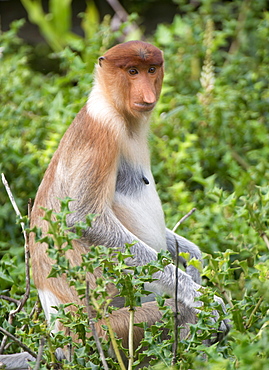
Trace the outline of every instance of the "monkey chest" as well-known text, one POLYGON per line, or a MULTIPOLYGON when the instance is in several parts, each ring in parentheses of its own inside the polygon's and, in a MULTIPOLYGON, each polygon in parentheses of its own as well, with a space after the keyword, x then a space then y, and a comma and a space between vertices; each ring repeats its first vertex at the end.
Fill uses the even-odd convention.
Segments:
POLYGON ((116 184, 116 188, 113 207, 115 213, 117 217, 127 229, 131 232, 138 238, 154 248, 155 250, 166 249, 165 228, 164 216, 163 213, 160 200, 156 191, 154 180, 150 171, 142 168, 134 170, 130 168, 125 164, 118 172, 116 184))

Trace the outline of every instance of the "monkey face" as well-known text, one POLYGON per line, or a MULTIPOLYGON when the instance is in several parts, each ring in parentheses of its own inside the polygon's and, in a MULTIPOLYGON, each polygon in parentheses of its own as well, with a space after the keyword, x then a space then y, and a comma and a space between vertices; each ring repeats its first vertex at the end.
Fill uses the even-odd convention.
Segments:
POLYGON ((109 91, 110 99, 120 114, 126 114, 134 116, 151 112, 155 106, 161 91, 163 76, 163 56, 161 51, 153 45, 142 42, 135 41, 131 41, 124 44, 119 44, 112 48, 103 56, 99 58, 99 67, 101 67, 100 75, 104 77, 102 79, 107 91, 109 91))

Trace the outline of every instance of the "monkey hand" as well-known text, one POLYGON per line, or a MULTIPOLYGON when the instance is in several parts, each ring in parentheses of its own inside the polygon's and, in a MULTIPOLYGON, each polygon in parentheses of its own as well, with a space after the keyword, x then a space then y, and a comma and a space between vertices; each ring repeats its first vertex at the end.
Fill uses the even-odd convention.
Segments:
MULTIPOLYGON (((226 310, 225 305, 223 301, 220 297, 214 295, 214 301, 218 303, 222 312, 219 310, 214 309, 211 313, 210 320, 215 327, 216 327, 216 323, 218 323, 216 330, 216 332, 209 338, 205 340, 205 344, 207 345, 211 345, 222 340, 228 333, 231 327, 229 319, 220 319, 220 317, 224 314, 226 314, 226 310)), ((198 302, 198 305, 202 303, 198 302)))
MULTIPOLYGON (((215 322, 219 322, 219 326, 215 336, 214 336, 209 340, 209 344, 213 344, 214 343, 222 340, 228 333, 231 327, 231 323, 229 319, 224 319, 220 321, 219 319, 220 317, 219 311, 215 310, 211 313, 213 314, 212 319, 215 322)), ((214 300, 220 305, 223 312, 225 314, 227 313, 224 302, 223 301, 220 297, 216 296, 214 296, 214 300)))
MULTIPOLYGON (((226 336, 230 329, 230 320, 221 317, 226 314, 226 308, 222 298, 215 295, 211 295, 211 303, 213 299, 218 305, 217 309, 214 307, 211 312, 210 308, 205 308, 210 302, 207 297, 210 296, 210 291, 208 292, 206 288, 202 287, 197 284, 193 283, 194 290, 192 291, 193 297, 193 301, 191 305, 194 310, 198 315, 202 311, 207 311, 206 315, 209 320, 209 328, 211 325, 217 330, 209 339, 205 340, 205 345, 211 345, 222 340, 226 336)), ((184 298, 186 299, 186 295, 184 298)))

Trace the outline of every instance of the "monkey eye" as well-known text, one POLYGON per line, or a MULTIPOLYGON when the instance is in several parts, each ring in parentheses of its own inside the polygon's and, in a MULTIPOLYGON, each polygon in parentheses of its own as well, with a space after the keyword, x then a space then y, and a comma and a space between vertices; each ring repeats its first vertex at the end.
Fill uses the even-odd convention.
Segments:
POLYGON ((130 75, 134 75, 138 74, 138 70, 134 68, 132 68, 128 70, 128 72, 130 75))
POLYGON ((151 74, 155 73, 156 69, 156 67, 151 67, 148 69, 148 73, 152 73, 151 74))

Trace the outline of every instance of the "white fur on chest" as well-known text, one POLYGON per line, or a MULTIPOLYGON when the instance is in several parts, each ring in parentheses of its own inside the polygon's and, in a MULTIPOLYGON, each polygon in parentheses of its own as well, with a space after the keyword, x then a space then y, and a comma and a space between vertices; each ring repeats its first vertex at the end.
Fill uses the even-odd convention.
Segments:
POLYGON ((157 251, 161 249, 166 249, 165 222, 160 200, 156 191, 154 181, 151 175, 146 176, 150 181, 149 185, 145 185, 142 191, 139 195, 131 196, 127 194, 115 193, 114 208, 118 218, 127 229, 133 233, 136 237, 144 242, 157 251))

